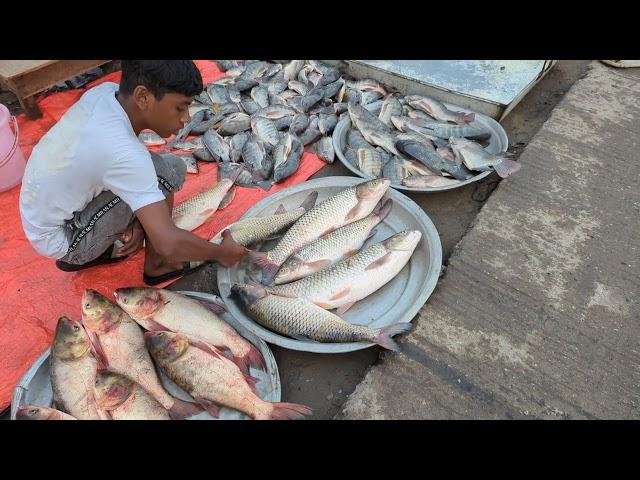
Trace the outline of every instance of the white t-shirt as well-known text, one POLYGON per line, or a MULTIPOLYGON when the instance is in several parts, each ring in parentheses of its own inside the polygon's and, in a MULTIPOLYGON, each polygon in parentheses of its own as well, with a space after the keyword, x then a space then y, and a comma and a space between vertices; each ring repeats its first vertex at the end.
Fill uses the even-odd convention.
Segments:
POLYGON ((109 190, 126 202, 134 212, 147 205, 164 200, 164 196, 158 187, 157 178, 150 153, 136 135, 128 117, 116 98, 117 84, 107 82, 93 88, 85 93, 40 140, 33 150, 26 167, 20 194, 20 213, 25 234, 36 250, 42 255, 58 259, 66 254, 69 246, 64 231, 64 223, 72 218, 74 212, 83 210, 92 199, 105 190, 109 190))

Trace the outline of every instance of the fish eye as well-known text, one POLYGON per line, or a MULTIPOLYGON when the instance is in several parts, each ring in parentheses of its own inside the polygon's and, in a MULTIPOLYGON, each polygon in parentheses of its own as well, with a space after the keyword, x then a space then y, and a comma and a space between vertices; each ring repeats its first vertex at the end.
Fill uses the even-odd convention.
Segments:
POLYGON ((79 326, 77 325, 73 325, 73 329, 74 331, 78 331, 79 330, 79 326))
POLYGON ((91 305, 88 301, 84 306, 87 310, 91 308, 91 305))

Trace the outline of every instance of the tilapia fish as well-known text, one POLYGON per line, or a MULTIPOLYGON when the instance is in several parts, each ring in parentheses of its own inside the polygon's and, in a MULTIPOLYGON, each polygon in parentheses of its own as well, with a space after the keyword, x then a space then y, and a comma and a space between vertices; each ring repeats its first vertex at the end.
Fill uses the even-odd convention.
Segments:
POLYGON ((361 219, 369 215, 389 187, 390 182, 385 179, 374 179, 343 190, 320 203, 300 217, 281 239, 274 249, 266 253, 262 252, 249 252, 250 257, 263 269, 263 280, 269 283, 273 280, 279 268, 290 255, 312 241, 344 225, 361 219))
POLYGON ((392 200, 388 199, 385 203, 365 218, 342 227, 312 242, 288 258, 278 272, 274 281, 275 285, 291 282, 310 275, 333 265, 346 257, 356 255, 365 242, 375 234, 374 228, 387 216, 392 207, 392 200))
POLYGON ((333 266, 291 283, 270 287, 269 291, 277 295, 304 298, 323 308, 328 309, 338 308, 338 314, 345 312, 356 302, 371 294, 393 279, 409 261, 421 237, 421 232, 416 230, 408 230, 399 233, 377 244, 372 245, 353 256, 341 261, 333 266))
POLYGON ((455 178, 459 180, 465 180, 474 176, 461 162, 447 160, 438 154, 433 146, 428 140, 424 142, 419 142, 412 140, 400 140, 395 143, 399 151, 419 161, 437 175, 442 175, 442 171, 450 174, 455 178))
POLYGON ((199 171, 198 167, 197 162, 194 156, 190 155, 178 155, 179 158, 184 162, 187 169, 187 173, 197 174, 199 171))
POLYGON ((297 419, 312 413, 311 409, 305 406, 291 403, 275 403, 262 400, 254 390, 258 379, 244 374, 216 348, 183 335, 165 331, 146 333, 148 349, 162 370, 179 386, 206 408, 207 412, 217 418, 219 414, 219 404, 247 414, 254 419, 297 419))
POLYGON ((456 157, 462 160, 467 167, 472 170, 481 171, 495 170, 501 178, 505 178, 519 170, 521 165, 509 158, 513 155, 508 153, 503 153, 495 155, 490 154, 481 146, 470 140, 462 138, 450 138, 449 142, 456 157))
POLYGON ((434 99, 415 95, 405 96, 406 102, 411 106, 426 113, 437 120, 454 122, 457 123, 468 123, 474 120, 475 116, 473 113, 467 114, 463 112, 450 111, 445 105, 434 99))
POLYGON ((164 139, 154 132, 149 130, 144 130, 137 136, 146 146, 154 146, 163 145, 167 142, 164 139))
POLYGON ((157 375, 152 361, 146 349, 142 329, 125 311, 95 290, 88 289, 83 293, 82 304, 82 313, 83 323, 88 332, 101 365, 113 372, 123 375, 139 384, 157 400, 173 419, 182 419, 202 411, 197 405, 172 397, 163 387, 157 375))
POLYGON ((358 342, 362 341, 375 343, 387 349, 399 351, 399 347, 391 336, 408 331, 412 326, 408 323, 393 324, 382 329, 373 329, 363 325, 352 324, 345 321, 338 316, 306 300, 298 298, 289 298, 270 294, 263 286, 235 284, 231 289, 232 293, 239 301, 248 314, 264 327, 283 335, 298 339, 310 339, 318 342, 331 343, 358 342))
POLYGON ((61 411, 54 409, 45 407, 30 405, 21 405, 16 412, 16 420, 77 420, 76 418, 61 411))
MULTIPOLYGON (((110 371, 98 373, 95 380, 94 391, 97 403, 100 407, 109 412, 113 420, 168 420, 173 419, 167 411, 153 396, 148 393, 140 385, 128 378, 110 371)), ((146 351, 144 335, 141 334, 143 345, 146 351)), ((199 406, 195 406, 198 412, 204 410, 199 406)))
POLYGON ((274 162, 273 173, 274 182, 278 183, 286 179, 297 171, 304 149, 302 143, 296 137, 289 133, 285 133, 274 148, 273 153, 273 158, 274 162))
POLYGON ((57 408, 80 420, 98 420, 109 419, 108 414, 97 406, 94 395, 93 386, 98 367, 98 363, 91 349, 91 343, 89 337, 80 323, 63 316, 58 321, 51 351, 50 376, 54 402, 57 408))
POLYGON ((217 209, 226 207, 231 201, 235 194, 234 190, 229 191, 233 185, 233 180, 227 179, 222 179, 212 188, 195 196, 173 208, 172 217, 177 227, 182 229, 191 231, 203 224, 215 213, 217 209))
POLYGON ((460 180, 434 175, 416 175, 407 177, 402 180, 402 184, 408 187, 419 188, 428 187, 432 188, 450 186, 459 184, 460 180))
MULTIPOLYGON (((117 289, 114 293, 117 303, 139 324, 145 329, 155 331, 167 330, 188 335, 220 348, 227 349, 233 354, 233 361, 245 372, 249 372, 249 366, 264 368, 264 361, 259 351, 249 342, 237 333, 234 329, 215 313, 211 310, 212 306, 169 290, 141 287, 117 289)), ((218 309, 219 314, 224 309, 218 309)))
POLYGON ((333 146, 333 142, 331 137, 324 136, 315 144, 316 153, 320 159, 328 163, 333 163, 335 158, 335 154, 333 146))

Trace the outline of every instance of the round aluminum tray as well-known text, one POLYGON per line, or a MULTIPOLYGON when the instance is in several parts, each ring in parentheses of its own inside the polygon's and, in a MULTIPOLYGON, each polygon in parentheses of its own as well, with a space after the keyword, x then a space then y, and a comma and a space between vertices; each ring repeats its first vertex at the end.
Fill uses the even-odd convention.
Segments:
MULTIPOLYGON (((491 133, 490 143, 485 149, 490 153, 494 154, 507 151, 508 147, 508 137, 503 127, 496 121, 490 117, 467 109, 449 104, 444 104, 450 109, 467 113, 475 113, 475 120, 469 124, 491 133)), ((338 123, 335 128, 332 135, 333 144, 335 152, 340 161, 351 171, 355 174, 363 178, 370 178, 361 171, 345 157, 344 152, 346 141, 346 136, 351 126, 351 119, 347 116, 338 123)), ((468 180, 460 181, 458 183, 440 187, 421 187, 423 188, 412 187, 396 184, 390 185, 395 189, 412 192, 435 192, 449 190, 457 188, 479 180, 488 176, 492 171, 486 171, 478 174, 468 180)))
MULTIPOLYGON (((428 216, 415 202, 396 190, 389 189, 384 198, 391 198, 395 204, 387 218, 376 227, 377 232, 364 246, 377 243, 405 229, 419 229, 423 235, 409 262, 394 279, 366 298, 358 302, 341 317, 348 322, 368 325, 373 328, 380 328, 394 323, 410 322, 434 290, 441 270, 442 260, 441 242, 437 230, 428 216)), ((247 315, 239 304, 230 295, 231 285, 245 282, 247 274, 255 271, 255 266, 246 255, 234 268, 220 268, 218 272, 218 285, 221 296, 234 318, 265 341, 290 349, 322 353, 340 353, 362 349, 376 345, 369 342, 327 343, 299 340, 284 336, 263 327, 247 315)), ((346 188, 364 182, 358 178, 341 176, 321 178, 302 183, 280 191, 263 199, 246 212, 242 219, 272 214, 281 203, 288 210, 298 207, 309 193, 315 190, 319 193, 316 204, 346 188)), ((260 251, 267 251, 275 246, 277 239, 262 244, 260 251)))
MULTIPOLYGON (((50 407, 53 402, 49 368, 50 368, 50 349, 47 349, 33 364, 20 380, 14 391, 11 404, 11 419, 15 420, 17 409, 22 405, 34 405, 50 407)), ((225 321, 235 328, 238 333, 258 348, 263 356, 267 367, 267 372, 252 368, 250 370, 252 376, 259 378, 256 388, 258 395, 264 400, 275 402, 281 401, 281 385, 277 365, 272 353, 266 343, 235 319, 228 312, 221 316, 225 321)), ((167 377, 160 369, 159 374, 161 381, 168 392, 175 397, 185 400, 194 401, 191 397, 167 377)), ((221 406, 219 420, 230 420, 251 419, 246 415, 236 410, 221 406)), ((215 295, 197 292, 182 291, 178 292, 200 300, 208 301, 214 303, 221 303, 221 299, 215 295)), ((205 411, 188 419, 190 420, 216 420, 205 411)))

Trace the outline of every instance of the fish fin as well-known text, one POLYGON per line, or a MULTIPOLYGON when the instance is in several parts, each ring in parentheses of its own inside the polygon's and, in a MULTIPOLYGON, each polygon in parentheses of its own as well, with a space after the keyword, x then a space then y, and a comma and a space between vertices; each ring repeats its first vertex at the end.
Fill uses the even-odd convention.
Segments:
POLYGON ((301 204, 300 207, 304 208, 305 211, 307 211, 314 207, 317 200, 318 195, 318 191, 314 191, 309 194, 301 204))
POLYGON ((168 331, 169 329, 160 323, 152 319, 145 319, 144 322, 147 326, 143 327, 147 330, 150 331, 168 331))
POLYGON ((174 397, 174 402, 172 406, 168 412, 170 416, 173 420, 182 420, 197 414, 203 411, 203 408, 199 405, 195 403, 182 400, 174 397))
POLYGON ((303 419, 307 415, 311 415, 314 411, 309 407, 298 404, 282 402, 273 403, 273 410, 267 418, 272 420, 303 419))
MULTIPOLYGON (((360 250, 358 249, 354 249, 345 253, 344 256, 346 258, 352 257, 353 256, 360 252, 360 250)), ((369 238, 373 235, 371 234, 370 234, 369 238)))
POLYGON ((273 182, 270 180, 263 180, 265 181, 260 181, 256 182, 256 185, 265 191, 269 191, 272 187, 273 186, 273 182))
POLYGON ((245 380, 249 386, 253 393, 258 394, 256 388, 256 384, 261 380, 248 374, 243 374, 245 380))
POLYGON ((460 120, 463 123, 469 123, 474 121, 475 117, 475 113, 471 113, 467 114, 463 114, 460 120))
POLYGON ((231 360, 238 366, 243 373, 249 374, 249 367, 251 366, 257 369, 261 370, 266 371, 266 365, 263 357, 260 351, 257 347, 250 343, 250 348, 248 352, 242 357, 238 356, 234 356, 231 360))
POLYGON ((319 260, 312 262, 308 262, 307 265, 313 268, 317 268, 319 270, 325 269, 331 265, 331 260, 325 259, 321 259, 323 260, 319 260))
POLYGON ((251 251, 251 249, 248 253, 251 259, 262 269, 263 275, 263 281, 269 284, 272 282, 280 267, 281 266, 273 262, 268 258, 268 254, 263 252, 251 251))
POLYGON ((282 236, 282 234, 273 234, 264 238, 265 241, 274 240, 282 236))
POLYGON ((228 310, 225 306, 218 303, 214 303, 205 301, 198 300, 199 303, 206 308, 212 312, 218 315, 224 314, 224 313, 228 311, 228 310))
POLYGON ((334 227, 330 227, 321 234, 320 237, 322 237, 331 233, 337 229, 334 227))
POLYGON ((334 308, 331 304, 324 302, 312 302, 316 305, 323 309, 328 310, 334 308))
POLYGON ((384 348, 398 352, 400 352, 400 348, 396 342, 391 338, 395 335, 409 331, 413 326, 409 323, 397 323, 388 326, 381 329, 377 336, 374 338, 374 342, 384 348))
POLYGON ((336 311, 337 316, 338 315, 342 315, 343 314, 353 306, 356 302, 351 302, 340 306, 336 311))
POLYGON ((500 157, 500 161, 499 161, 493 165, 495 170, 501 178, 505 178, 520 170, 521 164, 509 159, 504 157, 500 157))
POLYGON ((219 350, 215 347, 203 341, 195 339, 190 337, 188 340, 189 345, 199 349, 219 359, 226 359, 227 357, 219 350))
MULTIPOLYGON (((371 238, 377 233, 377 229, 373 228, 369 233, 366 239, 365 238, 365 242, 371 238)), ((355 250, 351 251, 356 253, 360 251, 359 248, 358 250, 355 250)))
POLYGON ((368 265, 365 269, 365 271, 375 269, 383 265, 389 261, 390 259, 390 253, 388 253, 383 256, 377 260, 368 265))
POLYGON ((220 408, 217 404, 207 399, 198 397, 200 398, 194 398, 204 409, 208 414, 214 418, 219 418, 219 414, 220 408))
POLYGON ((361 202, 358 202, 357 205, 350 210, 345 217, 346 222, 347 221, 351 221, 355 219, 360 215, 361 215, 363 208, 361 202))
POLYGON ((347 287, 336 293, 336 294, 329 298, 329 300, 335 301, 346 296, 350 293, 351 289, 351 287, 347 287))
POLYGON ((277 215, 286 213, 286 210, 283 204, 280 204, 274 213, 274 215, 277 215))
POLYGON ((223 209, 227 207, 233 200, 235 197, 237 188, 234 186, 227 192, 221 201, 218 207, 218 209, 223 209))
POLYGON ((98 335, 93 332, 89 331, 85 329, 87 332, 96 358, 98 362, 98 370, 100 371, 108 369, 109 365, 108 358, 102 346, 98 335))
POLYGON ((384 220, 387 217, 391 210, 393 206, 393 200, 391 199, 387 199, 383 204, 382 201, 378 208, 374 211, 375 215, 379 217, 380 221, 384 220))
POLYGON ((273 291, 268 288, 266 288, 267 292, 273 295, 274 295, 287 298, 297 298, 297 295, 296 295, 292 293, 277 292, 273 291))
POLYGON ((303 341, 307 341, 311 340, 309 337, 301 334, 289 333, 288 336, 295 339, 296 340, 303 341))
POLYGON ((201 214, 201 217, 208 217, 214 214, 217 210, 218 209, 209 208, 204 210, 203 210, 201 214))

